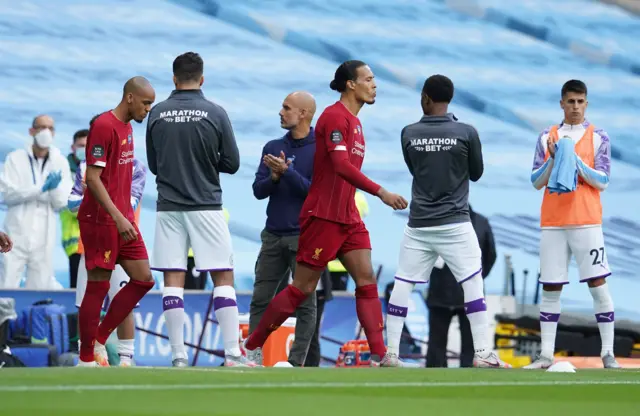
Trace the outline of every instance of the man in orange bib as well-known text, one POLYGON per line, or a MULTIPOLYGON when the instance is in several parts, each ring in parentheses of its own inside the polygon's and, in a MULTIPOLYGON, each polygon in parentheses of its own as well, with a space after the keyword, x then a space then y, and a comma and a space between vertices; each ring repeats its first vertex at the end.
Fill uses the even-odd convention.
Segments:
POLYGON ((559 138, 568 138, 575 142, 578 179, 575 191, 564 193, 552 193, 545 188, 541 210, 540 279, 543 288, 540 306, 541 352, 538 358, 525 369, 544 369, 553 365, 556 331, 561 309, 560 296, 563 285, 568 283, 568 267, 572 254, 579 268, 580 282, 586 282, 593 298, 596 319, 598 324, 602 342, 601 357, 605 368, 620 368, 613 354, 614 330, 614 305, 605 279, 611 275, 605 250, 602 228, 602 206, 599 193, 605 190, 609 183, 611 146, 609 137, 604 130, 597 128, 586 120, 584 114, 588 104, 586 84, 578 80, 570 80, 562 86, 560 105, 564 112, 563 123, 546 128, 538 138, 531 177, 532 184, 538 190, 546 187, 554 165, 555 145, 559 138))

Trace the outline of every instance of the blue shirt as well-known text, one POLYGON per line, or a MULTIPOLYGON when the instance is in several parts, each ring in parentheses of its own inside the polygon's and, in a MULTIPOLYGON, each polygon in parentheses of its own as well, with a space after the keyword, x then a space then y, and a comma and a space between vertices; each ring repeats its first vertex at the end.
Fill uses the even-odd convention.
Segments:
POLYGON ((294 140, 290 132, 283 137, 269 142, 264 146, 260 162, 253 185, 254 196, 260 200, 269 198, 267 209, 266 231, 279 236, 295 235, 300 233, 299 217, 301 209, 308 192, 313 172, 313 163, 315 151, 315 135, 313 127, 306 138, 294 140), (271 170, 263 163, 262 159, 267 153, 279 157, 281 151, 285 153, 285 158, 292 161, 289 167, 281 177, 279 181, 274 182, 271 178, 271 170))

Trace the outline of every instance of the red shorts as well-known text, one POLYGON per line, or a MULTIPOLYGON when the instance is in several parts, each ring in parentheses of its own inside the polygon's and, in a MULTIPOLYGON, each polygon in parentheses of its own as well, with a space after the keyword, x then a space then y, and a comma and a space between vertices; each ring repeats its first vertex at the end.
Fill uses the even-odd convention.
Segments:
POLYGON ((85 249, 85 261, 87 270, 91 270, 95 268, 100 268, 110 270, 114 270, 116 265, 121 259, 130 260, 148 260, 148 256, 145 244, 141 234, 136 224, 133 224, 138 234, 138 240, 126 241, 119 235, 116 225, 108 225, 79 222, 81 238, 85 249))
POLYGON ((352 224, 343 224, 315 217, 308 217, 301 220, 301 229, 296 260, 315 270, 323 270, 329 262, 350 251, 361 249, 371 249, 371 245, 368 231, 363 222, 352 224))

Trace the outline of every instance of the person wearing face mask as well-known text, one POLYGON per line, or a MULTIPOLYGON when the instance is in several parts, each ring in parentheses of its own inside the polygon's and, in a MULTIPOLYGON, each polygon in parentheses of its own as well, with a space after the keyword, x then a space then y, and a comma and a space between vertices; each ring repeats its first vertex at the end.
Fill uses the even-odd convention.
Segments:
POLYGON ((7 213, 5 219, 5 230, 13 242, 13 250, 3 256, 0 271, 0 288, 18 288, 26 268, 26 287, 32 289, 48 289, 54 287, 55 282, 52 260, 56 230, 56 213, 66 207, 72 184, 68 162, 59 149, 53 145, 55 129, 54 121, 49 115, 37 115, 28 131, 33 141, 25 148, 14 150, 6 158, 0 178, 0 192, 7 207, 7 213))
MULTIPOLYGON (((65 209, 60 212, 60 217, 62 229, 62 245, 69 259, 70 288, 76 288, 79 263, 81 256, 79 249, 79 235, 80 237, 79 224, 77 218, 77 212, 73 212, 69 209, 65 209)), ((71 177, 75 177, 80 164, 85 160, 85 149, 89 130, 85 129, 81 129, 76 132, 73 137, 73 143, 71 147, 72 152, 67 155, 67 160, 69 165, 71 177)))

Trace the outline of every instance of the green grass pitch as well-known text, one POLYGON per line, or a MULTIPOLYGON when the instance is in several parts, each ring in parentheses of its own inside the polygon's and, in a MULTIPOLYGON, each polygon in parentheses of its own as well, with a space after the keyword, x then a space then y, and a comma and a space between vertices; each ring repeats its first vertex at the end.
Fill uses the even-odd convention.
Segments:
POLYGON ((118 416, 123 415, 175 416, 216 415, 277 416, 398 415, 471 416, 492 415, 519 416, 576 415, 619 416, 640 414, 640 370, 579 370, 575 373, 549 373, 541 371, 479 369, 298 369, 224 369, 186 368, 82 368, 0 369, 0 415, 118 416))

